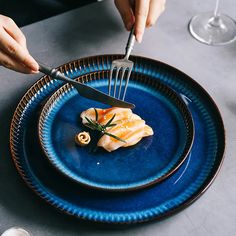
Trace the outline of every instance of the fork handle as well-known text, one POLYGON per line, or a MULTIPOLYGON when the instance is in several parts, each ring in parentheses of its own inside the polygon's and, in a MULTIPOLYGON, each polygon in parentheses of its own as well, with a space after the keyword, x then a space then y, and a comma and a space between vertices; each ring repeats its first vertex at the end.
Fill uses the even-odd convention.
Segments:
POLYGON ((134 26, 133 26, 130 32, 128 40, 126 47, 126 53, 125 58, 128 59, 134 46, 135 40, 134 30, 134 26))

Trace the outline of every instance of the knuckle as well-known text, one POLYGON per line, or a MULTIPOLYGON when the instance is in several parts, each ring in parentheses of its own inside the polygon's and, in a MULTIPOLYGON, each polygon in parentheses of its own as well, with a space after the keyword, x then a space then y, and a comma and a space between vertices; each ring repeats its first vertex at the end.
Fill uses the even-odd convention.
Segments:
POLYGON ((14 20, 12 18, 5 16, 4 19, 4 23, 7 24, 15 24, 14 20))
POLYGON ((4 15, 0 14, 0 22, 3 22, 5 17, 4 15))
POLYGON ((150 19, 147 19, 146 23, 146 27, 152 27, 155 23, 155 21, 154 20, 149 18, 150 19))
POLYGON ((144 18, 146 18, 148 13, 147 11, 142 11, 138 10, 137 15, 137 17, 144 18))
POLYGON ((3 15, 0 14, 0 22, 4 25, 10 24, 14 23, 13 19, 10 18, 10 17, 3 15))
POLYGON ((7 46, 7 50, 10 54, 15 55, 17 51, 14 45, 10 44, 7 46))
POLYGON ((0 17, 1 21, 4 22, 7 17, 7 16, 1 14, 0 17))
POLYGON ((6 60, 2 60, 1 63, 1 65, 7 68, 12 69, 12 64, 10 62, 6 60))
POLYGON ((23 55, 20 61, 24 64, 23 65, 29 64, 29 60, 27 56, 28 55, 23 55))

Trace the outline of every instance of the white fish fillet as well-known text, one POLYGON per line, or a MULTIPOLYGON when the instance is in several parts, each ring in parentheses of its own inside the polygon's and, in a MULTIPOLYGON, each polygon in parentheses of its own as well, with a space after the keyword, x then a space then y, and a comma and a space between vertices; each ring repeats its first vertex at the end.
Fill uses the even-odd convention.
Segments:
MULTIPOLYGON (((112 123, 117 124, 114 126, 109 128, 108 127, 106 131, 126 141, 124 142, 120 141, 114 138, 107 135, 103 135, 99 140, 97 145, 105 149, 110 152, 115 150, 121 147, 126 147, 131 146, 136 144, 144 137, 148 136, 153 135, 153 131, 151 127, 145 124, 145 121, 137 115, 133 113, 131 109, 123 108, 118 108, 114 107, 107 109, 103 109, 95 108, 98 112, 98 122, 103 125, 104 125, 111 119, 114 114, 116 114, 114 119, 112 123)), ((86 117, 94 121, 96 119, 94 107, 87 110, 81 113, 82 122, 83 124, 87 123, 86 117)))

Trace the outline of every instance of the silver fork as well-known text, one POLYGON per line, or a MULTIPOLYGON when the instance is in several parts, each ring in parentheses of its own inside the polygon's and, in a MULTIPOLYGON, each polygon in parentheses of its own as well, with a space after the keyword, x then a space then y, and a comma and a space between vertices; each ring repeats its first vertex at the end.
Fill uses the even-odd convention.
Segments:
POLYGON ((112 82, 113 71, 116 69, 113 92, 113 97, 116 97, 116 89, 118 80, 119 72, 121 72, 121 76, 119 85, 118 98, 119 99, 120 99, 122 87, 122 85, 125 73, 127 73, 122 99, 123 101, 125 98, 126 92, 133 66, 134 63, 128 59, 133 48, 135 40, 134 31, 134 27, 132 27, 132 28, 129 35, 128 41, 126 47, 126 53, 124 58, 123 59, 119 59, 112 61, 112 63, 110 71, 110 75, 108 83, 108 94, 111 95, 112 91, 111 92, 112 82))
POLYGON ((48 75, 55 79, 61 80, 71 84, 78 91, 81 96, 106 104, 113 106, 127 108, 131 108, 131 109, 135 107, 135 105, 112 97, 98 90, 80 82, 69 78, 57 70, 48 66, 43 64, 43 63, 38 62, 39 66, 39 71, 48 75))

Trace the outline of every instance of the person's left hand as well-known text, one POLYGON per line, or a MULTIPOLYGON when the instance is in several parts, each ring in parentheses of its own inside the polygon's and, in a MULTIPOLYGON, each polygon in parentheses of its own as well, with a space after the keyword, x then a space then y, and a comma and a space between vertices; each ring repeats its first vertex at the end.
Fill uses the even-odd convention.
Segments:
POLYGON ((135 23, 135 27, 134 32, 135 32, 136 40, 141 43, 145 28, 146 27, 150 27, 155 24, 156 21, 161 14, 164 10, 165 8, 165 4, 166 0, 133 0, 135 1, 129 0, 114 0, 116 6, 123 20, 125 26, 127 30, 131 29, 134 23, 135 23))

